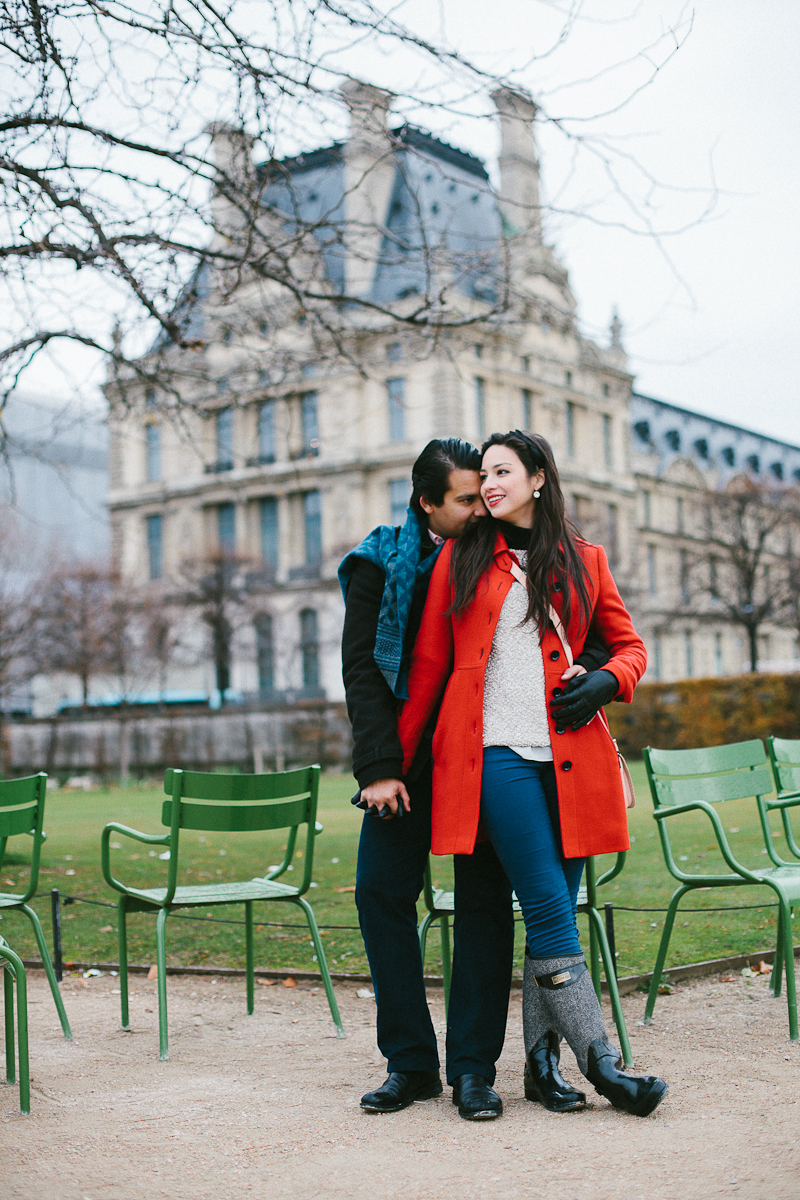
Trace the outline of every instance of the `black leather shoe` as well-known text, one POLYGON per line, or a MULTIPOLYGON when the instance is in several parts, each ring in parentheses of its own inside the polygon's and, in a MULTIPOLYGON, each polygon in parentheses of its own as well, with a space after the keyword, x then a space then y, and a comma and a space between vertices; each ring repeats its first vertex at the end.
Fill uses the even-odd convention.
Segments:
POLYGON ((587 1098, 584 1093, 570 1086, 563 1078, 558 1069, 560 1057, 560 1039, 554 1031, 548 1031, 543 1035, 526 1056, 524 1083, 526 1099, 540 1103, 551 1112, 565 1112, 585 1107, 587 1098))
POLYGON ((588 1049, 587 1077, 598 1093, 608 1099, 613 1106, 634 1115, 644 1117, 654 1111, 668 1090, 667 1082, 657 1077, 649 1076, 629 1076, 619 1070, 620 1060, 618 1054, 605 1039, 601 1038, 591 1043, 588 1049))
POLYGON ((498 1118, 503 1112, 502 1101, 483 1076, 475 1074, 463 1074, 453 1080, 453 1103, 458 1105, 459 1116, 467 1120, 486 1120, 498 1118))
POLYGON ((380 1088, 363 1096, 360 1103, 362 1109, 369 1112, 392 1113, 400 1111, 416 1101, 430 1099, 442 1094, 443 1088, 438 1071, 410 1071, 406 1072, 392 1072, 380 1088))

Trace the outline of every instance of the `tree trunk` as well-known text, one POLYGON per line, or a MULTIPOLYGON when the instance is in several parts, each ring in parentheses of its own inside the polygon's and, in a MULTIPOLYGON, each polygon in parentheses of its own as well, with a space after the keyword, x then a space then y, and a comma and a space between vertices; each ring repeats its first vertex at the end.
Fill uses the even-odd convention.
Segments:
POLYGON ((750 661, 750 672, 754 673, 758 671, 758 632, 757 627, 747 627, 748 646, 750 661))

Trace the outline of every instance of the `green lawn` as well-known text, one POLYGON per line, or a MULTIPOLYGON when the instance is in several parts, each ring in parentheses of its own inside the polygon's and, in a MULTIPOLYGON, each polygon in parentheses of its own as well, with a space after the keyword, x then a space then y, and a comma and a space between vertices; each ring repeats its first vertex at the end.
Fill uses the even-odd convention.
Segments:
MULTIPOLYGON (((50 888, 89 900, 110 902, 115 898, 100 874, 99 843, 103 823, 115 819, 147 832, 160 832, 160 790, 140 786, 88 792, 53 791, 48 794, 40 889, 36 904, 50 939, 50 888)), ((348 803, 355 786, 349 777, 329 775, 322 782, 319 817, 325 828, 316 845, 315 887, 308 893, 324 933, 331 969, 360 973, 368 969, 358 929, 357 924, 352 892, 360 815, 348 803)), ((761 904, 761 908, 739 912, 678 914, 668 965, 767 949, 775 943, 775 917, 770 894, 762 888, 699 892, 685 902, 691 909, 726 904, 761 904)), ((605 889, 602 898, 630 908, 665 908, 675 884, 664 868, 642 764, 631 766, 640 802, 629 815, 633 844, 623 874, 605 889)), ((199 835, 191 831, 182 838, 181 881, 197 883, 251 878, 280 860, 284 837, 270 834, 199 835)), ((168 926, 168 962, 177 965, 243 966, 244 937, 242 926, 176 918, 168 926)), ((78 902, 63 909, 63 944, 65 961, 116 961, 115 911, 78 902)), ((664 913, 616 911, 617 946, 621 976, 652 969, 664 913)), ((307 930, 263 924, 256 935, 256 966, 267 968, 315 969, 307 930)), ((114 837, 112 859, 117 876, 139 886, 157 886, 166 879, 166 865, 141 844, 114 837)), ((735 852, 748 864, 763 865, 760 836, 753 802, 728 802, 722 816, 735 852)), ((717 870, 721 861, 704 817, 687 818, 688 829, 678 853, 686 853, 689 869, 717 870)), ((128 919, 130 962, 151 963, 155 954, 155 918, 137 913, 128 919)), ((0 873, 0 889, 15 890, 26 872, 29 838, 11 839, 0 873)), ((4 913, 0 931, 24 957, 37 957, 27 920, 19 913, 4 913)), ((299 924, 297 910, 276 905, 262 906, 264 921, 299 924)), ((433 882, 447 887, 452 878, 450 859, 434 858, 433 882)), ((438 935, 431 934, 426 968, 434 974, 440 971, 438 935)), ((235 907, 212 914, 239 921, 242 910, 235 907)), ((518 926, 518 962, 524 939, 518 926)))

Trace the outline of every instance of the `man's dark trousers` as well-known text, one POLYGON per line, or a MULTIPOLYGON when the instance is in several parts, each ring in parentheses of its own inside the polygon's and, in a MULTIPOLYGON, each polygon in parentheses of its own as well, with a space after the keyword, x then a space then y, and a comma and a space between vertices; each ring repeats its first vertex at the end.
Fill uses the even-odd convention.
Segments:
MULTIPOLYGON (((412 811, 389 821, 370 811, 363 817, 356 878, 356 902, 376 997, 378 1044, 391 1072, 438 1070, 439 1062, 436 1039, 427 1003, 417 925, 416 902, 420 893, 431 842, 431 771, 429 767, 413 782, 407 781, 412 811)), ((505 1036, 513 958, 514 930, 510 884, 489 842, 479 842, 472 855, 454 856, 455 896, 453 975, 449 1003, 446 1065, 448 1082, 465 1073, 477 1073, 492 1083, 505 1036)))

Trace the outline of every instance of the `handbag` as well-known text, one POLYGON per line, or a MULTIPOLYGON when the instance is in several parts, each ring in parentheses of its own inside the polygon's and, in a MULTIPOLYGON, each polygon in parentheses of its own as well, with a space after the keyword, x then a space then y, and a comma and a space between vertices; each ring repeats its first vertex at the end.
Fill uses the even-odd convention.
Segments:
MULTIPOLYGON (((602 708, 594 715, 599 718, 611 740, 617 756, 624 799, 626 809, 632 809, 635 805, 636 800, 635 791, 631 775, 624 757, 619 749, 617 741, 612 737, 606 715, 602 708)), ((549 618, 562 645, 569 667, 573 666, 574 658, 559 615, 551 604, 549 608, 549 618)), ((527 577, 512 559, 511 570, 513 577, 527 589, 527 577)))

